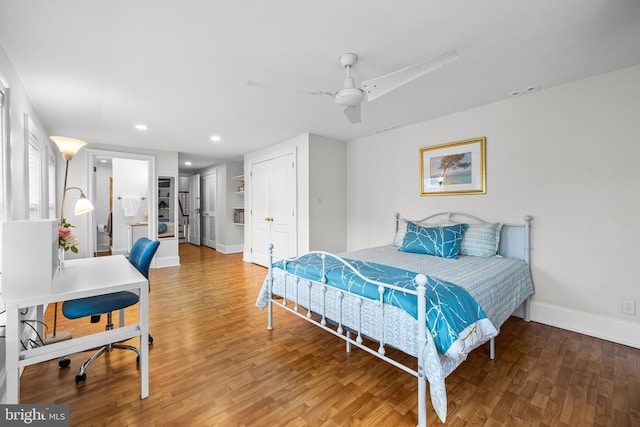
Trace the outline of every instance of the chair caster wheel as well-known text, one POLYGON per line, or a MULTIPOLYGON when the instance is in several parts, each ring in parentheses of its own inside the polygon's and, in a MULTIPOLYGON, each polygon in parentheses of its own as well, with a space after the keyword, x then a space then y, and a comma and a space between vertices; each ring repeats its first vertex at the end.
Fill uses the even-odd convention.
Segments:
POLYGON ((153 338, 150 334, 149 337, 148 341, 149 345, 152 345, 153 343, 153 338))
POLYGON ((58 364, 60 368, 65 368, 70 366, 71 360, 69 359, 60 359, 58 364))
POLYGON ((140 360, 140 356, 138 355, 136 359, 136 362, 139 366, 140 360))
POLYGON ((83 375, 77 375, 75 378, 75 383, 78 384, 86 381, 86 374, 81 374, 83 375))

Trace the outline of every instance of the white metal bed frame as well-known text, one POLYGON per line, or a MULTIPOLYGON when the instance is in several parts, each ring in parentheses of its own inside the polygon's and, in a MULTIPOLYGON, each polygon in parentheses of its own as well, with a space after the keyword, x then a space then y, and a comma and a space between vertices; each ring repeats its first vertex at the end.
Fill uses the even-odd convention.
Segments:
MULTIPOLYGON (((273 244, 268 244, 268 265, 267 282, 269 298, 268 303, 268 330, 273 330, 273 303, 303 319, 346 341, 346 351, 350 353, 352 344, 418 378, 418 427, 427 427, 426 397, 427 389, 427 379, 424 371, 425 363, 424 348, 427 343, 426 316, 426 287, 427 279, 424 274, 417 274, 415 279, 416 291, 380 282, 366 278, 353 268, 347 261, 336 255, 322 251, 312 251, 306 254, 316 254, 321 257, 323 266, 320 282, 312 281, 322 285, 322 293, 326 293, 327 287, 324 267, 327 257, 334 259, 348 267, 363 280, 378 287, 380 314, 380 335, 379 346, 377 351, 363 344, 362 334, 358 329, 356 339, 352 339, 350 330, 343 327, 341 320, 331 320, 337 324, 335 329, 327 325, 327 319, 325 315, 326 301, 320 313, 315 313, 299 304, 298 299, 298 285, 296 281, 296 299, 292 302, 294 307, 289 307, 285 283, 284 297, 275 300, 272 292, 273 278, 273 244), (417 370, 405 365, 385 355, 384 330, 384 310, 383 295, 386 289, 393 289, 416 296, 418 300, 418 331, 416 339, 418 344, 417 370), (314 319, 314 313, 321 320, 314 319), (300 311, 301 306, 304 312, 300 311)), ((503 256, 521 259, 530 264, 530 238, 532 216, 526 215, 523 224, 504 224, 501 233, 498 254, 503 256)), ((446 217, 446 222, 460 222, 458 218, 470 219, 477 223, 489 223, 470 214, 455 212, 436 213, 418 221, 410 221, 417 224, 424 224, 439 217, 446 217)), ((340 292, 340 298, 347 294, 357 298, 358 305, 370 298, 332 287, 340 292)), ((524 303, 524 320, 530 321, 530 302, 528 297, 524 303)), ((490 341, 490 358, 495 359, 495 343, 493 337, 490 341)), ((298 260, 303 256, 282 260, 286 267, 286 263, 298 260)), ((396 213, 396 231, 397 233, 401 216, 396 213)), ((311 301, 311 281, 308 282, 309 300, 311 301)), ((340 318, 342 315, 342 306, 340 306, 340 318)), ((285 273, 292 276, 298 277, 290 273, 285 273)))

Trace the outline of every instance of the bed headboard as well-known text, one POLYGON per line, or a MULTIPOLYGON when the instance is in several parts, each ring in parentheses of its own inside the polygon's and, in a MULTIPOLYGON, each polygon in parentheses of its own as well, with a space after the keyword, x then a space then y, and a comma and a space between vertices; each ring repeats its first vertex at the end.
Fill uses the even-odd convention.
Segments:
MULTIPOLYGON (((498 250, 498 254, 507 257, 522 259, 530 264, 530 245, 531 225, 532 217, 528 215, 524 216, 522 224, 510 224, 504 223, 501 232, 498 250)), ((434 226, 444 223, 491 223, 491 221, 486 221, 475 216, 469 214, 458 212, 442 212, 431 215, 419 220, 412 220, 401 217, 399 213, 395 213, 396 223, 395 227, 396 233, 402 225, 402 221, 410 221, 417 225, 434 226)))

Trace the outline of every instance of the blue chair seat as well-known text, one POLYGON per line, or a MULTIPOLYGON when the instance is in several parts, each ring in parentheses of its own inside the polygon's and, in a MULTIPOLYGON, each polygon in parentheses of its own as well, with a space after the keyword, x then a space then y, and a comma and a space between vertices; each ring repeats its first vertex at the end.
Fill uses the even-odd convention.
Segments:
POLYGON ((66 318, 73 319, 101 314, 106 314, 110 312, 125 308, 138 303, 139 297, 134 293, 126 291, 122 291, 114 293, 66 301, 63 303, 62 308, 63 313, 66 318))

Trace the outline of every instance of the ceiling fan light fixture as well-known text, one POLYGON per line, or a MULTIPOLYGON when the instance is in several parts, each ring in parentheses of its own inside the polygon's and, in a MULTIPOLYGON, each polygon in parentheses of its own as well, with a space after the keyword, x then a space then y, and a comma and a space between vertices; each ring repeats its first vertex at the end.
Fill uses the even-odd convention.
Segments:
POLYGON ((364 94, 361 89, 353 88, 346 88, 348 89, 343 89, 337 92, 335 96, 335 102, 341 105, 348 106, 354 106, 360 104, 364 98, 364 94))

